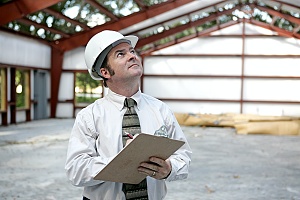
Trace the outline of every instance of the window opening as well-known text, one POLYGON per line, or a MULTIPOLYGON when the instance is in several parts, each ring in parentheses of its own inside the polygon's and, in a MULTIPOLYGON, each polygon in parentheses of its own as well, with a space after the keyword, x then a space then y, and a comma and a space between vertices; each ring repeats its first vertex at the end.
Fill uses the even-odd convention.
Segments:
POLYGON ((75 80, 75 105, 78 106, 85 106, 89 104, 102 97, 103 97, 103 82, 101 81, 92 79, 88 73, 79 73, 81 72, 75 73, 75 75, 76 79, 75 80))
POLYGON ((0 68, 0 111, 6 111, 6 69, 2 68, 1 70, 0 68))
POLYGON ((16 85, 16 105, 17 109, 29 109, 29 93, 30 89, 29 78, 29 70, 16 70, 15 87, 16 85))

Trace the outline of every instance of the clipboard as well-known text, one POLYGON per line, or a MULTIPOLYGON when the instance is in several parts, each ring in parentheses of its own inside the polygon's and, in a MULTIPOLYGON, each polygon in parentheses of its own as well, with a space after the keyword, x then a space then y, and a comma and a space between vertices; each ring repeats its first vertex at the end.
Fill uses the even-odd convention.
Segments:
POLYGON ((140 163, 149 161, 149 158, 153 156, 162 158, 163 160, 168 158, 185 143, 184 141, 176 140, 164 137, 156 136, 142 133, 137 136, 133 141, 120 151, 118 155, 104 168, 93 178, 96 180, 100 180, 125 183, 136 184, 140 183, 147 175, 139 173, 137 169, 140 163))

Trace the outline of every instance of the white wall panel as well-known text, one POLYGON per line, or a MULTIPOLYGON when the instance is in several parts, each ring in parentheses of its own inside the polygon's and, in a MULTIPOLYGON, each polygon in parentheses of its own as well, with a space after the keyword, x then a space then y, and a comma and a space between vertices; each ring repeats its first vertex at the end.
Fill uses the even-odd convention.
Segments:
POLYGON ((207 99, 240 99, 240 79, 224 79, 212 78, 208 79, 184 78, 177 79, 175 78, 160 78, 144 77, 144 92, 153 96, 160 98, 177 98, 200 99, 198 98, 207 99))
MULTIPOLYGON (((240 57, 233 57, 229 55, 242 55, 242 37, 213 37, 209 38, 205 37, 196 38, 155 52, 154 55, 159 55, 161 56, 146 57, 144 61, 144 75, 188 75, 237 76, 241 75, 241 70, 244 63, 244 76, 282 76, 289 77, 300 76, 300 57, 288 57, 290 55, 300 55, 300 41, 292 38, 276 37, 245 37, 245 55, 275 55, 274 57, 249 57, 245 56, 243 64, 240 57), (167 56, 177 54, 228 55, 228 57, 218 56, 212 57, 202 57, 167 56), (284 55, 285 57, 276 57, 276 55, 284 55)), ((232 112, 240 113, 240 108, 239 103, 231 103, 201 102, 181 102, 176 100, 176 98, 190 99, 211 99, 240 100, 241 82, 239 78, 191 78, 179 77, 175 78, 157 77, 153 76, 149 77, 145 76, 143 82, 144 92, 156 97, 163 99, 175 99, 175 101, 166 101, 175 112, 217 113, 232 112)), ((259 79, 255 78, 244 78, 243 95, 244 100, 261 101, 300 101, 300 94, 298 91, 300 87, 300 80, 296 79, 264 78, 259 79)), ((300 116, 300 107, 298 104, 272 103, 243 103, 243 113, 251 113, 265 115, 287 115, 300 116)), ((246 34, 254 34, 277 35, 272 31, 249 24, 246 24, 245 29, 246 34)), ((243 27, 242 24, 238 24, 215 32, 213 35, 240 34, 243 27)))
POLYGON ((157 51, 154 54, 160 55, 165 54, 241 54, 242 48, 242 39, 240 38, 225 38, 227 39, 219 38, 196 38, 185 42, 157 51))
POLYGON ((25 122, 26 120, 26 111, 22 110, 21 111, 17 111, 16 114, 16 121, 17 123, 21 122, 25 122))
POLYGON ((62 73, 62 74, 60 82, 58 97, 58 100, 61 101, 72 99, 73 99, 74 91, 74 77, 73 73, 62 73))
POLYGON ((77 115, 82 109, 83 108, 78 108, 76 109, 75 110, 75 116, 77 116, 77 115))
POLYGON ((259 37, 261 38, 246 38, 245 41, 245 54, 254 55, 300 55, 300 41, 293 38, 277 38, 273 37, 267 38, 263 38, 259 37))
POLYGON ((247 100, 259 100, 280 101, 299 101, 300 99, 300 94, 299 90, 300 86, 300 80, 294 80, 264 79, 266 80, 260 79, 246 79, 244 82, 244 99, 247 100))
POLYGON ((253 103, 244 103, 243 108, 243 113, 248 114, 268 115, 273 116, 298 116, 299 118, 300 109, 300 105, 298 104, 275 104, 253 103))
MULTIPOLYGON (((220 30, 213 32, 212 35, 230 35, 234 34, 241 35, 243 31, 243 24, 241 23, 228 27, 224 28, 220 30)), ((250 24, 245 24, 245 34, 247 35, 260 34, 271 35, 275 35, 277 34, 273 31, 260 27, 250 24)))
MULTIPOLYGON (((257 26, 251 24, 247 24, 246 22, 245 27, 245 34, 248 35, 258 34, 271 35, 277 35, 277 33, 273 31, 257 26)), ((241 28, 242 30, 242 23, 239 24, 241 28)))
POLYGON ((87 69, 84 58, 84 52, 85 48, 84 47, 80 47, 73 50, 69 51, 68 51, 64 54, 63 67, 63 69, 74 69, 79 70, 83 69, 85 70, 87 69))
POLYGON ((245 68, 244 73, 245 75, 262 76, 300 76, 300 58, 263 58, 265 59, 259 58, 245 58, 245 68))
POLYGON ((48 46, 38 42, 34 40, 19 36, 0 31, 0 63, 24 66, 36 67, 49 69, 51 62, 51 48, 48 46))
POLYGON ((56 117, 59 118, 72 118, 73 112, 73 104, 71 103, 59 103, 57 104, 56 117))
POLYGON ((191 113, 198 114, 196 113, 205 114, 219 114, 232 112, 233 113, 239 113, 240 111, 240 107, 239 103, 229 103, 209 102, 184 102, 168 101, 164 101, 170 108, 173 112, 178 113, 191 113))
POLYGON ((148 74, 183 75, 241 75, 241 58, 233 57, 227 58, 229 57, 218 57, 220 58, 212 57, 176 57, 160 56, 158 57, 146 57, 144 61, 144 74, 148 74))

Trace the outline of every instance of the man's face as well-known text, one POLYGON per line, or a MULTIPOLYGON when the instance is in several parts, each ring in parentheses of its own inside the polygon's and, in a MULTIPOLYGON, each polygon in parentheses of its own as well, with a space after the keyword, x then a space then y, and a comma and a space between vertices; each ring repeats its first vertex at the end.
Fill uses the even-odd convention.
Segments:
POLYGON ((111 74, 111 78, 115 80, 119 79, 120 80, 125 80, 123 81, 136 77, 140 78, 142 74, 143 70, 141 62, 137 55, 135 51, 130 44, 126 43, 121 43, 112 49, 107 56, 108 60, 108 64, 110 67, 113 72, 114 70, 114 75, 111 74))

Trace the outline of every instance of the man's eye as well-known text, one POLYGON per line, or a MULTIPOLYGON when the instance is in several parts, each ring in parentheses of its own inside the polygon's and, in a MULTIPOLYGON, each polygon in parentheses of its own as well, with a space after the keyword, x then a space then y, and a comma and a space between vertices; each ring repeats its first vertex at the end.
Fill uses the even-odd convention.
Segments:
POLYGON ((135 54, 137 52, 134 50, 129 51, 133 54, 135 54))
POLYGON ((121 53, 119 53, 118 52, 117 57, 123 56, 125 54, 121 53))

